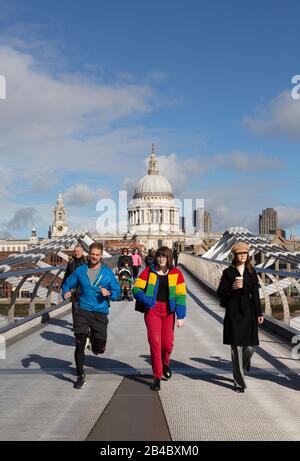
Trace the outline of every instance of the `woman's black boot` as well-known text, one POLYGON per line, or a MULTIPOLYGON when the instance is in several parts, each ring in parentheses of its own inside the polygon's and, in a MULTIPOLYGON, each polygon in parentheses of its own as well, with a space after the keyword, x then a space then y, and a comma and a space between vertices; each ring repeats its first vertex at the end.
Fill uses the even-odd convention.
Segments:
POLYGON ((151 390, 155 391, 159 391, 160 389, 160 382, 161 380, 157 378, 155 378, 153 383, 150 387, 151 390))
POLYGON ((234 388, 235 392, 239 393, 243 393, 245 392, 245 388, 236 384, 234 384, 234 388))
POLYGON ((172 372, 170 368, 168 367, 170 366, 164 365, 163 368, 163 374, 164 376, 167 380, 171 378, 172 376, 172 372))

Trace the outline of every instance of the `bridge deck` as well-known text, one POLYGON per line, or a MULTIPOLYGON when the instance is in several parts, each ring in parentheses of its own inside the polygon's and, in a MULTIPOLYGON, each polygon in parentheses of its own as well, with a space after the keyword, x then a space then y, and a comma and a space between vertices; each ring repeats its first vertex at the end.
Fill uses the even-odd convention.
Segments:
POLYGON ((293 360, 289 349, 277 339, 262 331, 260 335, 261 344, 255 355, 245 394, 236 394, 233 390, 229 347, 222 345, 222 308, 186 274, 187 286, 191 294, 188 298, 188 317, 184 328, 176 331, 172 365, 175 374, 169 382, 163 382, 159 395, 149 390, 148 384, 151 380, 148 345, 142 315, 133 311, 133 303, 113 303, 110 316, 108 348, 103 357, 95 357, 91 352, 87 352, 87 386, 81 390, 73 389, 75 374, 73 358, 74 344, 69 316, 49 324, 8 347, 6 360, 0 360, 1 389, 0 400, 0 440, 187 440, 300 440, 300 406, 299 401, 300 379, 300 364, 298 360, 293 360))

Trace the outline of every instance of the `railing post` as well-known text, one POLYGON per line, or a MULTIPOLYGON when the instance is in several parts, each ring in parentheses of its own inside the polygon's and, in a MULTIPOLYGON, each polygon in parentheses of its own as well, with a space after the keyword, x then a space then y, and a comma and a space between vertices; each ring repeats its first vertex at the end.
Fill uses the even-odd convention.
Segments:
MULTIPOLYGON (((261 252, 260 255, 261 253, 261 260, 263 266, 265 263, 265 254, 261 252)), ((266 281, 266 277, 264 273, 262 273, 262 276, 261 274, 263 284, 265 285, 266 281)))
MULTIPOLYGON (((291 314, 288 299, 286 294, 287 289, 290 285, 295 286, 300 294, 300 284, 296 277, 289 277, 288 275, 291 271, 291 266, 288 267, 288 272, 280 271, 279 263, 277 262, 276 266, 278 270, 274 271, 262 268, 257 268, 257 272, 260 274, 259 279, 259 283, 261 288, 260 297, 265 299, 265 314, 272 317, 273 312, 270 295, 274 294, 280 297, 283 309, 283 322, 290 325, 291 314), (270 279, 272 283, 269 285, 265 283, 266 277, 270 279)), ((230 264, 229 261, 219 261, 203 257, 197 257, 182 253, 179 255, 179 262, 188 269, 197 274, 202 281, 216 290, 220 279, 223 268, 230 264)), ((262 260, 264 260, 264 254, 262 254, 262 260)))
POLYGON ((15 309, 16 301, 17 299, 21 288, 25 282, 31 275, 32 274, 28 274, 24 276, 23 277, 17 286, 12 290, 12 294, 10 303, 8 307, 8 322, 10 323, 14 323, 15 317, 15 309))
POLYGON ((53 287, 60 274, 60 273, 64 271, 64 269, 60 269, 54 276, 48 288, 47 295, 45 303, 45 308, 48 309, 51 307, 52 293, 53 287))
POLYGON ((36 283, 32 293, 31 298, 29 309, 29 315, 34 315, 36 312, 35 305, 36 307, 36 299, 38 290, 40 287, 43 281, 48 274, 48 272, 46 272, 42 275, 41 275, 39 279, 36 283))
POLYGON ((265 283, 263 282, 262 275, 264 275, 266 274, 262 274, 259 276, 258 277, 260 286, 262 290, 264 295, 265 309, 265 314, 271 317, 272 315, 272 309, 271 305, 270 296, 267 294, 266 289, 265 283))
MULTIPOLYGON (((291 298, 292 294, 292 287, 288 287, 287 294, 288 298, 291 298)), ((287 262, 286 267, 287 272, 291 272, 291 265, 292 264, 288 263, 287 262)))

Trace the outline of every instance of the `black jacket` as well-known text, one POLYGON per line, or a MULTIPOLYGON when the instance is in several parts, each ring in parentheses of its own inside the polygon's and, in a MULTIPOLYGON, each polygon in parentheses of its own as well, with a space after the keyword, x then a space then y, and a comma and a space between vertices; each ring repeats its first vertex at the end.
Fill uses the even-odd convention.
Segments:
POLYGON ((154 255, 150 255, 148 254, 145 259, 145 262, 146 266, 152 266, 150 265, 154 264, 155 260, 155 256, 154 255))
POLYGON ((217 293, 221 300, 220 304, 226 308, 224 323, 223 340, 224 344, 239 346, 254 346, 259 344, 258 337, 258 328, 257 317, 262 315, 261 305, 259 295, 259 284, 257 275, 254 270, 252 274, 245 268, 244 272, 243 289, 233 290, 232 286, 236 277, 240 276, 239 271, 233 266, 224 270, 217 293))
MULTIPOLYGON (((86 259, 83 255, 81 258, 77 258, 71 257, 71 258, 68 263, 62 282, 61 286, 62 286, 66 279, 81 265, 86 263, 86 259)), ((75 291, 75 295, 78 296, 80 293, 80 289, 78 286, 75 291)))
POLYGON ((119 270, 123 267, 125 266, 125 262, 128 261, 128 263, 131 268, 133 267, 133 263, 132 256, 130 255, 121 255, 118 260, 118 268, 119 270))

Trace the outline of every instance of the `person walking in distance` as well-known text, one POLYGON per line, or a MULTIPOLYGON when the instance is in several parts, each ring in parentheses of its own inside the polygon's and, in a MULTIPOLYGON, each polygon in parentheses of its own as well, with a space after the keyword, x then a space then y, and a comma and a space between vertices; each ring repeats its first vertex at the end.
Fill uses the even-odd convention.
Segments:
POLYGON ((118 265, 118 270, 125 266, 125 262, 128 261, 130 267, 132 268, 133 266, 133 262, 132 257, 129 253, 127 248, 123 248, 122 250, 122 254, 120 256, 118 260, 117 267, 118 265))
POLYGON ((178 248, 176 245, 173 250, 173 254, 174 264, 176 268, 178 264, 179 253, 180 253, 178 248))
POLYGON ((118 277, 121 290, 120 298, 118 299, 123 300, 127 299, 130 301, 134 300, 133 299, 132 292, 132 288, 133 276, 132 269, 129 265, 128 261, 125 261, 125 266, 121 268, 118 274, 118 277))
POLYGON ((70 277, 66 279, 62 287, 62 297, 66 299, 70 298, 73 289, 79 285, 80 289, 80 293, 78 301, 79 306, 74 319, 74 333, 76 340, 75 359, 77 374, 77 380, 75 387, 80 390, 85 384, 85 380, 86 376, 83 369, 85 358, 85 346, 88 336, 90 336, 92 352, 97 355, 104 353, 106 347, 107 337, 107 330, 109 307, 110 301, 114 301, 118 299, 120 294, 120 286, 114 274, 110 268, 102 263, 103 245, 99 243, 93 243, 89 249, 89 258, 88 263, 80 266, 74 271, 70 277))
POLYGON ((152 367, 154 380, 151 389, 155 391, 160 390, 160 385, 163 375, 166 380, 171 379, 172 373, 170 366, 170 358, 173 347, 175 316, 177 317, 176 324, 179 329, 183 326, 186 313, 186 289, 183 275, 180 270, 174 267, 172 263, 173 259, 172 252, 168 247, 162 246, 157 250, 154 264, 144 269, 137 280, 133 289, 133 294, 137 301, 145 306, 145 311, 144 317, 147 330, 150 347, 152 367))
MULTIPOLYGON (((73 250, 73 254, 68 263, 61 285, 65 284, 64 283, 71 274, 81 265, 86 263, 86 259, 83 254, 83 249, 81 245, 77 244, 73 250)), ((73 326, 74 324, 74 317, 75 313, 78 309, 78 298, 80 293, 80 289, 78 285, 73 292, 72 297, 72 312, 73 326)))
POLYGON ((148 267, 155 263, 155 257, 154 253, 152 249, 150 249, 149 248, 148 253, 145 259, 145 263, 146 267, 148 267))
POLYGON ((245 379, 245 371, 250 371, 251 359, 256 347, 259 343, 258 336, 258 325, 262 324, 264 320, 262 312, 259 294, 259 284, 258 277, 250 261, 249 254, 249 247, 247 243, 240 242, 233 246, 232 251, 234 257, 231 265, 224 270, 217 292, 221 300, 220 305, 226 308, 224 321, 223 340, 224 344, 231 345, 231 350, 234 384, 234 388, 236 392, 243 393, 247 387, 245 379))
POLYGON ((137 278, 139 273, 140 268, 142 265, 142 260, 139 254, 138 249, 135 249, 132 256, 133 265, 132 270, 133 268, 133 276, 134 282, 137 278))

